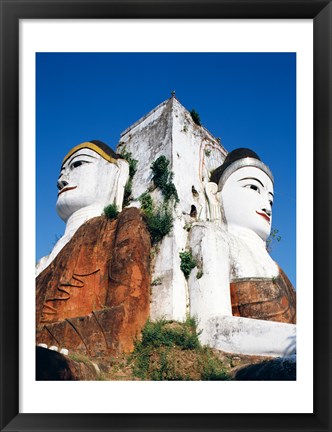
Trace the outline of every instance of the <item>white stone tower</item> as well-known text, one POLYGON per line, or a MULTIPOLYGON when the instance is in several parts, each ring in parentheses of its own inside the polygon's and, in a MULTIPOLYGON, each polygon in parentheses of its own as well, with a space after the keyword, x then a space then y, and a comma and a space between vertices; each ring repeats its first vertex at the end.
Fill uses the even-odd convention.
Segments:
MULTIPOLYGON (((169 167, 174 174, 173 181, 178 193, 179 202, 172 210, 174 218, 173 229, 161 242, 157 248, 152 270, 152 285, 151 318, 155 319, 163 317, 167 319, 184 320, 189 309, 189 299, 187 282, 180 268, 180 260, 179 253, 187 248, 188 229, 193 222, 210 220, 211 216, 205 194, 205 186, 209 181, 210 173, 225 160, 227 153, 218 140, 214 137, 202 126, 197 125, 193 120, 189 112, 173 95, 170 99, 166 100, 123 132, 117 147, 117 153, 130 152, 133 158, 138 161, 136 173, 133 178, 132 189, 133 200, 130 205, 135 207, 140 205, 138 198, 151 187, 152 174, 151 165, 158 157, 164 155, 170 162, 169 167)), ((159 190, 154 190, 151 194, 155 202, 159 202, 163 199, 159 190)))

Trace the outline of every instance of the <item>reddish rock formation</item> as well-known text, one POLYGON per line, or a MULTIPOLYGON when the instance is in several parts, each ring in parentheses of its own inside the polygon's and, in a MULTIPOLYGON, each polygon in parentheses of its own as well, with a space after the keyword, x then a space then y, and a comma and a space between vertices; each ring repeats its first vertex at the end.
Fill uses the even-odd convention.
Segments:
POLYGON ((150 237, 139 210, 135 208, 123 209, 116 220, 111 221, 102 216, 90 220, 80 227, 71 240, 61 251, 51 264, 36 279, 37 343, 44 343, 82 352, 90 356, 107 353, 114 355, 132 350, 134 340, 139 334, 149 315, 150 259, 150 237))
POLYGON ((238 316, 250 318, 296 324, 296 295, 293 286, 283 271, 279 267, 279 275, 276 279, 256 278, 238 280, 231 283, 231 291, 232 311, 234 316, 238 316))

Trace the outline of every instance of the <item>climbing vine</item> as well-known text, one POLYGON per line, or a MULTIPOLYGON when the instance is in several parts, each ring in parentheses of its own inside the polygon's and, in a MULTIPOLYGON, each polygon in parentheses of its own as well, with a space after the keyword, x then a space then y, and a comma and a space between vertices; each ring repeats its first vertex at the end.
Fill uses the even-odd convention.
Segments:
POLYGON ((282 237, 279 234, 279 230, 274 228, 272 228, 271 232, 267 240, 266 241, 266 248, 269 253, 271 253, 272 250, 275 246, 277 244, 280 242, 282 237))
POLYGON ((179 254, 181 262, 180 267, 186 279, 188 279, 192 269, 197 266, 197 264, 193 257, 191 251, 189 250, 185 250, 187 251, 180 252, 179 254))
POLYGON ((123 206, 127 206, 131 200, 132 199, 131 194, 132 196, 132 181, 137 169, 138 160, 132 158, 132 153, 130 152, 126 152, 124 149, 121 153, 122 158, 126 160, 128 162, 129 166, 129 178, 125 186, 124 193, 124 195, 123 206))
POLYGON ((163 201, 160 205, 156 205, 148 191, 142 194, 139 199, 144 216, 151 238, 152 244, 155 244, 162 240, 171 230, 173 226, 173 218, 171 204, 171 200, 175 206, 179 200, 177 190, 172 180, 173 178, 173 174, 169 169, 169 162, 165 156, 160 156, 151 164, 151 168, 153 175, 152 180, 156 188, 160 189, 163 197, 163 201))
POLYGON ((195 109, 192 109, 190 112, 190 114, 194 123, 198 125, 199 126, 201 126, 201 122, 200 117, 198 113, 195 109))
POLYGON ((139 199, 144 216, 151 238, 152 245, 157 243, 157 242, 161 241, 163 237, 167 235, 171 230, 173 226, 173 218, 171 212, 166 204, 164 203, 158 206, 155 205, 151 196, 148 192, 144 192, 139 199))
POLYGON ((169 169, 169 160, 167 160, 165 156, 160 156, 156 161, 152 163, 151 168, 153 175, 152 180, 155 186, 159 188, 163 195, 166 202, 172 199, 174 199, 176 203, 179 202, 178 194, 175 186, 173 182, 173 173, 169 169))

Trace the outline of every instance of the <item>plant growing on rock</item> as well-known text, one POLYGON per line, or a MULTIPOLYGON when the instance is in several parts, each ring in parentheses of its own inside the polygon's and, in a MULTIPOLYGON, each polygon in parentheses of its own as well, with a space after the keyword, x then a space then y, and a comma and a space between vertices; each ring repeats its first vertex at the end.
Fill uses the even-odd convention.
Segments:
POLYGON ((152 245, 162 240, 171 230, 173 226, 173 218, 171 213, 166 204, 155 207, 152 198, 150 194, 146 192, 139 199, 141 203, 141 209, 142 209, 147 226, 150 233, 152 245))
POLYGON ((110 204, 104 208, 103 214, 105 215, 107 219, 112 220, 118 217, 119 212, 117 208, 116 204, 110 204))
POLYGON ((199 126, 201 126, 201 122, 200 117, 198 113, 195 109, 192 109, 190 112, 190 114, 194 123, 198 125, 199 126))
POLYGON ((132 158, 132 153, 130 152, 126 152, 124 149, 121 153, 122 158, 126 160, 128 162, 129 166, 129 178, 125 186, 124 192, 124 196, 123 205, 126 206, 128 205, 131 199, 132 189, 132 181, 135 174, 137 170, 137 166, 138 160, 132 158))
POLYGON ((151 169, 153 173, 152 182, 153 180, 154 185, 160 189, 166 201, 168 201, 173 198, 175 202, 179 202, 178 194, 175 186, 173 182, 173 173, 169 169, 169 161, 166 157, 162 155, 155 160, 151 165, 151 169))
POLYGON ((136 341, 134 351, 131 357, 134 375, 143 380, 203 380, 227 380, 228 378, 222 363, 212 352, 209 348, 202 348, 198 338, 199 334, 197 331, 197 320, 193 317, 187 317, 186 321, 181 323, 162 319, 155 322, 148 321, 142 331, 142 337, 140 341, 136 341))
POLYGON ((186 279, 188 279, 192 269, 197 265, 197 264, 192 255, 191 251, 184 251, 179 253, 180 258, 181 262, 180 267, 186 279))

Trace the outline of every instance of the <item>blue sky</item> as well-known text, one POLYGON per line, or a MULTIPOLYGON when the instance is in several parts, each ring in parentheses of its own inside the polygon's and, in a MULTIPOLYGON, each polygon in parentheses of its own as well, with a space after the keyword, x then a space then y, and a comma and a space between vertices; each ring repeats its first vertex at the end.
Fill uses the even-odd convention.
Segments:
POLYGON ((120 138, 120 133, 164 100, 169 98, 171 91, 175 89, 178 100, 189 110, 196 108, 203 124, 214 136, 220 137, 224 147, 229 151, 239 147, 248 147, 254 150, 271 169, 275 178, 275 198, 273 212, 273 224, 282 240, 274 246, 271 254, 295 286, 296 281, 296 56, 292 53, 37 53, 36 58, 36 153, 37 175, 36 190, 36 260, 50 253, 56 241, 64 232, 64 224, 55 211, 57 193, 56 182, 63 157, 75 144, 94 139, 100 140, 115 148, 120 138))

